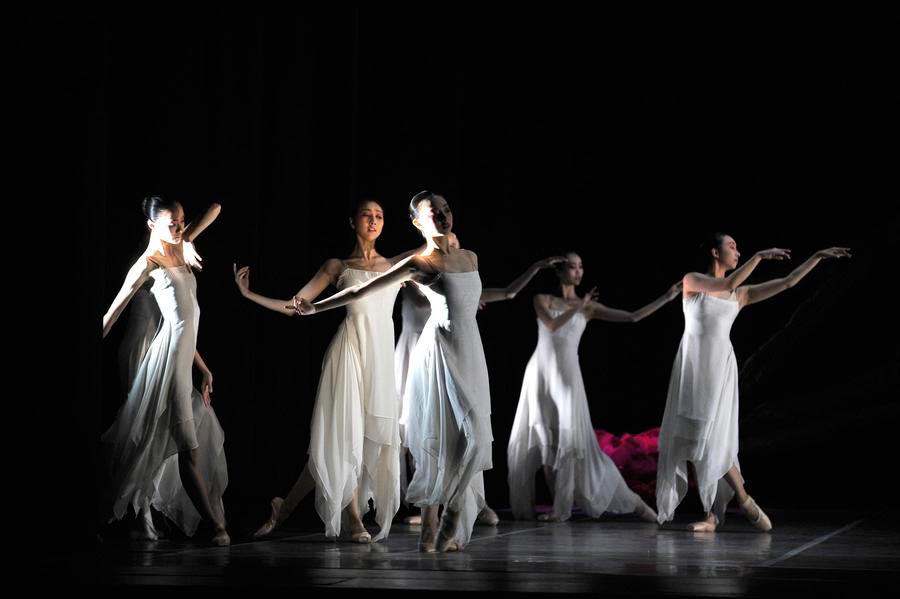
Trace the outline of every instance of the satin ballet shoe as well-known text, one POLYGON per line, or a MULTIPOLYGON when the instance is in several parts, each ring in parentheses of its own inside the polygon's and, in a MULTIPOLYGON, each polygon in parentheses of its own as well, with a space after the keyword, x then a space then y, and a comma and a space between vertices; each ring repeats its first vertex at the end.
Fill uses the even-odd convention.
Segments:
POLYGON ((433 553, 437 551, 436 542, 437 534, 431 534, 433 530, 429 527, 423 526, 420 536, 418 546, 420 552, 433 553))
POLYGON ((274 497, 271 501, 271 513, 269 519, 259 527, 257 531, 253 533, 252 538, 257 539, 270 535, 278 525, 278 520, 284 501, 282 497, 274 497))
POLYGON ((211 543, 216 546, 228 546, 231 542, 230 537, 224 528, 215 532, 215 533, 211 539, 211 543))
POLYGON ((160 536, 154 525, 152 520, 152 516, 149 510, 144 510, 137 518, 137 526, 128 533, 133 540, 148 541, 157 541, 160 536))
POLYGON ((455 513, 445 510, 445 514, 442 518, 441 524, 436 541, 437 550, 441 552, 454 552, 462 550, 460 544, 456 537, 460 519, 459 512, 455 513))
POLYGON ((422 525, 422 519, 421 515, 415 515, 404 518, 404 523, 408 525, 422 525))
POLYGON ((772 524, 769 518, 758 505, 752 497, 748 496, 747 500, 740 506, 739 510, 756 529, 763 531, 770 531, 772 528, 772 524), (756 517, 753 516, 753 510, 756 510, 756 517))
POLYGON ((500 520, 499 517, 493 509, 486 505, 484 507, 476 519, 476 524, 484 526, 497 526, 500 520))
POLYGON ((537 516, 537 521, 542 522, 552 522, 554 523, 562 521, 560 517, 553 513, 542 513, 537 516))
POLYGON ((657 523, 658 519, 657 513, 648 505, 642 500, 640 500, 634 514, 644 521, 648 522, 657 523))
POLYGON ((358 532, 350 534, 350 538, 351 542, 355 543, 366 544, 371 543, 371 535, 367 530, 363 530, 358 532))
POLYGON ((717 516, 713 513, 713 521, 705 520, 691 523, 687 526, 689 531, 697 533, 710 532, 715 532, 716 529, 719 523, 717 516))

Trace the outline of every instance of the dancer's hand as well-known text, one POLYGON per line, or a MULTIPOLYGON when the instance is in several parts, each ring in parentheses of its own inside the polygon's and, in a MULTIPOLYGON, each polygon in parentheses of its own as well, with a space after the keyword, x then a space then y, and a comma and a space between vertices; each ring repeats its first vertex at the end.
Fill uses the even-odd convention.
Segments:
POLYGON ((293 310, 300 315, 313 315, 317 310, 315 305, 305 298, 294 296, 292 304, 285 306, 285 308, 293 310))
POLYGON ((770 259, 773 260, 783 260, 791 258, 791 249, 770 248, 772 249, 762 250, 755 254, 764 260, 770 259))
POLYGON ((581 298, 581 307, 582 309, 588 306, 592 302, 596 301, 598 298, 598 294, 596 286, 587 293, 581 298))
POLYGON ((213 375, 208 369, 203 372, 202 386, 201 384, 203 402, 206 407, 211 407, 211 398, 210 396, 213 391, 213 375))
POLYGON ((543 269, 551 267, 566 261, 566 256, 552 256, 538 261, 533 264, 538 270, 543 269))
POLYGON ((667 297, 669 301, 670 301, 682 295, 683 289, 683 280, 679 280, 677 283, 670 287, 669 291, 667 293, 667 297))
POLYGON ((823 259, 833 258, 852 257, 850 253, 850 248, 838 247, 831 247, 833 248, 824 249, 816 252, 815 257, 823 259))
POLYGON ((233 270, 236 284, 238 287, 242 295, 246 295, 249 290, 249 271, 250 267, 246 266, 239 269, 237 268, 236 263, 233 263, 233 270))
POLYGON ((192 242, 188 241, 182 241, 183 251, 183 256, 186 263, 197 270, 202 270, 202 257, 197 252, 192 242))

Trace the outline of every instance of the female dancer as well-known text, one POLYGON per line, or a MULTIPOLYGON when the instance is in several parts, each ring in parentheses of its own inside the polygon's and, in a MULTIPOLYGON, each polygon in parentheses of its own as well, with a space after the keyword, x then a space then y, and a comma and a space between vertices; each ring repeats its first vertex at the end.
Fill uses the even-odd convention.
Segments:
POLYGON ((629 489, 615 464, 599 447, 591 421, 586 392, 579 365, 578 344, 589 320, 596 319, 618 322, 637 322, 648 316, 680 294, 681 283, 672 286, 666 293, 647 305, 632 312, 611 308, 594 301, 596 287, 580 298, 575 291, 583 276, 582 260, 577 253, 568 253, 566 262, 556 268, 561 287, 561 296, 535 295, 534 304, 538 319, 538 345, 526 368, 518 406, 508 446, 508 476, 513 514, 518 519, 534 519, 534 476, 541 464, 549 488, 553 491, 554 507, 552 514, 543 514, 538 519, 544 521, 564 521, 570 519, 573 501, 592 517, 598 517, 607 511, 615 513, 634 513, 646 521, 655 522, 657 515, 638 495, 629 489))
MULTIPOLYGON (((308 463, 285 500, 275 497, 271 503, 272 515, 253 536, 257 538, 267 535, 284 522, 306 494, 315 487, 317 512, 325 524, 327 537, 338 537, 343 528, 354 542, 367 543, 388 537, 392 519, 399 508, 399 417, 392 360, 394 335, 392 315, 394 302, 400 287, 398 282, 348 308, 346 317, 326 351, 313 412, 308 463), (362 523, 359 504, 366 502, 373 497, 380 531, 373 539, 362 523), (342 528, 342 511, 346 520, 342 528)), ((375 244, 383 229, 384 217, 381 204, 366 199, 356 206, 349 222, 356 236, 356 247, 346 259, 331 259, 325 262, 313 278, 295 296, 312 301, 331 284, 339 290, 349 288, 375 278, 412 252, 389 259, 378 254, 375 244)), ((249 290, 249 267, 235 267, 235 280, 243 296, 274 311, 290 316, 297 313, 286 301, 265 297, 249 290)))
POLYGON ((166 201, 157 195, 144 199, 143 208, 151 234, 147 248, 130 269, 120 290, 103 319, 104 338, 132 298, 148 280, 153 279, 152 291, 162 318, 159 328, 131 379, 128 396, 115 421, 102 437, 110 452, 110 483, 103 508, 111 512, 110 520, 123 518, 130 504, 136 514, 148 518, 151 504, 179 524, 190 535, 196 526, 196 515, 212 523, 214 529, 213 544, 229 545, 221 499, 227 479, 224 454, 219 443, 222 428, 212 424, 209 408, 213 377, 196 350, 199 310, 196 297, 196 280, 185 258, 183 241, 190 242, 203 227, 185 231, 183 209, 179 203, 166 201), (192 400, 191 365, 195 360, 203 374, 202 407, 192 400), (174 479, 174 468, 164 469, 167 459, 177 454, 179 480, 174 479), (187 505, 182 488, 197 514, 184 512, 187 505))
MULTIPOLYGON (((198 352, 195 357, 198 368, 203 374, 206 394, 192 387, 191 399, 199 446, 197 452, 196 467, 209 492, 213 509, 224 516, 224 507, 221 500, 228 483, 227 465, 224 452, 224 432, 211 405, 212 375, 198 352)), ((120 375, 126 397, 157 332, 163 318, 152 292, 154 279, 150 278, 135 294, 129 303, 128 323, 118 353, 120 375)), ((150 504, 162 512, 188 536, 193 536, 201 517, 194 508, 181 483, 176 454, 165 461, 156 480, 156 494, 150 504)), ((182 243, 185 261, 195 269, 201 270, 201 258, 196 252, 192 243, 217 217, 221 209, 220 204, 212 204, 205 214, 197 221, 186 226, 182 243)), ((146 505, 137 516, 138 529, 132 533, 134 538, 144 540, 158 540, 159 534, 154 526, 150 509, 146 505)))
POLYGON ((717 232, 704 243, 705 255, 710 264, 706 273, 692 272, 683 277, 683 309, 685 317, 685 329, 673 366, 659 439, 659 460, 657 478, 657 506, 660 524, 672 519, 675 509, 687 492, 687 464, 692 466, 706 516, 705 520, 690 524, 689 529, 696 532, 712 532, 723 521, 727 504, 736 495, 740 510, 755 528, 765 531, 772 529, 771 520, 746 492, 738 461, 738 370, 729 335, 731 327, 741 308, 765 300, 795 285, 823 259, 849 257, 849 248, 835 247, 817 252, 787 276, 755 285, 740 286, 761 261, 790 259, 790 250, 774 248, 758 252, 741 267, 737 268, 740 253, 733 237, 717 232))
MULTIPOLYGON (((405 285, 401 291, 402 301, 402 330, 395 349, 395 375, 398 386, 398 395, 401 400, 401 415, 403 411, 402 403, 408 371, 410 356, 430 314, 430 304, 427 298, 417 290, 416 285, 405 285)), ((542 261, 536 262, 518 278, 505 288, 499 289, 482 289, 479 308, 483 308, 488 303, 513 299, 527 284, 539 270, 563 261, 564 257, 557 257, 542 261)), ((443 198, 439 196, 436 202, 440 207, 441 218, 435 220, 439 232, 447 236, 450 247, 460 250, 459 238, 452 231, 452 213, 443 198)), ((476 520, 477 525, 495 526, 500 523, 496 512, 486 503, 476 520)), ((410 470, 416 469, 405 443, 401 458, 401 486, 405 492, 406 484, 406 456, 410 456, 410 470)), ((416 525, 421 524, 421 515, 407 517, 406 523, 416 525)), ((401 439, 405 439, 405 432, 401 424, 401 439)))

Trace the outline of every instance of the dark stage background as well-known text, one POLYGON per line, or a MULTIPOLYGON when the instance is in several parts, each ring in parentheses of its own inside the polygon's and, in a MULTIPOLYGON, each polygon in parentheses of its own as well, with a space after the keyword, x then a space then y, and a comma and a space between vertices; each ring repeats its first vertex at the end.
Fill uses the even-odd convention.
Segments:
MULTIPOLYGON (((427 187, 448 197, 462 245, 478 253, 484 285, 503 286, 538 258, 573 249, 582 255, 586 271, 582 292, 597 284, 602 303, 631 310, 656 297, 697 264, 695 250, 704 232, 720 229, 734 236, 745 256, 771 246, 792 248, 793 263, 763 263, 749 282, 784 275, 816 250, 838 244, 853 247, 853 260, 821 263, 797 288, 742 312, 731 333, 741 370, 742 464, 750 492, 765 506, 833 507, 895 501, 886 490, 898 412, 894 265, 898 244, 896 196, 875 183, 893 165, 883 147, 888 109, 897 103, 878 36, 847 39, 795 23, 747 35, 726 22, 719 30, 691 31, 569 11, 547 14, 428 13, 365 9, 262 17, 224 12, 192 17, 154 14, 54 21, 52 46, 36 50, 57 64, 62 109, 49 117, 74 134, 49 151, 78 162, 90 248, 79 247, 77 294, 87 318, 78 325, 79 404, 63 403, 59 436, 78 449, 70 464, 83 463, 123 399, 114 362, 124 320, 101 345, 94 331, 144 240, 140 198, 153 191, 183 202, 189 217, 220 201, 223 214, 197 243, 205 268, 198 276, 202 315, 198 347, 215 375, 214 405, 226 432, 230 483, 225 499, 231 526, 249 526, 265 517, 270 496, 286 493, 305 461, 309 421, 322 356, 343 311, 303 319, 278 316, 241 298, 232 280, 232 263, 251 266, 251 288, 268 296, 289 297, 330 257, 343 257, 353 248, 346 209, 359 196, 375 196, 387 210, 379 251, 388 256, 420 243, 404 212, 409 195, 427 187)), ((677 300, 636 325, 593 322, 581 343, 581 360, 595 427, 622 434, 658 426, 683 320, 677 300)), ((505 451, 523 371, 537 338, 531 295, 553 289, 554 275, 544 271, 512 302, 493 304, 478 316, 492 385, 495 469, 486 475, 488 499, 496 507, 508 506, 505 451)), ((70 468, 82 513, 92 513, 94 489, 70 468)))

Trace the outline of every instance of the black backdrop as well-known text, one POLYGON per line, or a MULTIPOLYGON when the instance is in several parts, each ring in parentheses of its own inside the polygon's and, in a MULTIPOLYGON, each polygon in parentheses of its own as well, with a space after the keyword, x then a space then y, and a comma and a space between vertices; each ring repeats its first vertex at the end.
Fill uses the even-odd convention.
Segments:
MULTIPOLYGON (((449 199, 462 245, 477 252, 485 285, 503 286, 535 259, 573 249, 584 257, 586 289, 597 284, 603 303, 632 309, 657 296, 695 265, 695 249, 704 231, 725 230, 746 255, 771 245, 793 249, 794 263, 764 263, 750 282, 784 274, 815 250, 836 244, 855 248, 853 261, 823 263, 795 289, 741 314, 731 334, 741 366, 754 357, 742 376, 742 461, 751 491, 763 505, 824 506, 867 504, 884 479, 896 415, 896 300, 889 279, 898 238, 896 195, 881 189, 882 174, 890 171, 888 109, 896 104, 881 38, 858 31, 853 38, 797 23, 746 32, 727 21, 718 29, 686 28, 584 13, 421 13, 365 9, 264 16, 224 13, 197 15, 145 14, 50 19, 46 43, 22 46, 52 67, 59 94, 46 99, 45 127, 65 132, 65 140, 45 147, 47 156, 74 165, 80 208, 72 275, 84 316, 70 331, 81 341, 73 384, 83 401, 61 402, 55 439, 75 447, 63 485, 80 489, 75 507, 90 514, 95 490, 77 470, 95 458, 95 440, 122 401, 114 359, 123 325, 100 344, 93 332, 144 238, 140 199, 150 191, 178 199, 195 216, 214 200, 223 204, 222 215, 197 243, 206 265, 198 279, 202 316, 199 347, 216 377, 214 403, 226 432, 231 482, 225 499, 232 523, 246 526, 264 517, 268 497, 286 491, 304 462, 310 415, 322 354, 342 315, 339 310, 307 319, 281 317, 240 298, 231 276, 232 263, 252 265, 251 287, 264 294, 289 298, 327 258, 345 256, 353 246, 345 215, 353 199, 368 194, 384 204, 387 222, 378 249, 387 256, 419 243, 404 213, 409 195, 427 187, 449 199), (90 244, 77 243, 79 232, 90 235, 90 244)), ((637 325, 591 323, 580 348, 594 425, 620 434, 659 425, 669 373, 683 324, 677 301, 637 325)), ((505 450, 522 374, 537 337, 530 296, 553 289, 553 274, 542 272, 517 300, 489 306, 479 317, 492 384, 495 469, 485 476, 490 503, 507 506, 505 450)))

